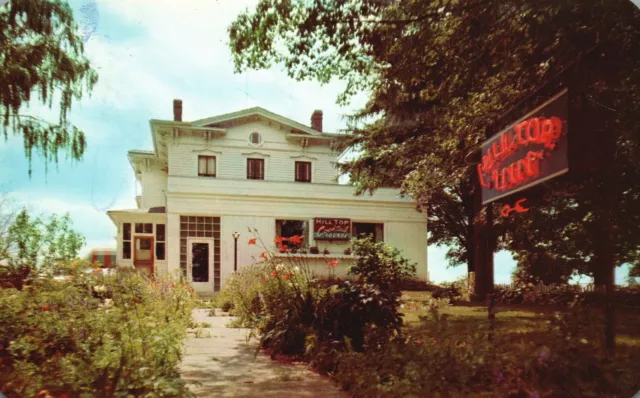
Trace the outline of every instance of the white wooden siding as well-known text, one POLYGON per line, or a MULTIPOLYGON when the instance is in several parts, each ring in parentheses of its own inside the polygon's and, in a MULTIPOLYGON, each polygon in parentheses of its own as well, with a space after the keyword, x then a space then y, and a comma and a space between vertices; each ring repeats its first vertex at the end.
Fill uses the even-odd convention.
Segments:
POLYGON ((165 206, 166 202, 165 192, 167 185, 167 176, 165 172, 161 170, 151 170, 147 171, 143 171, 140 182, 142 187, 141 208, 147 208, 159 206, 165 206))
POLYGON ((334 184, 337 173, 335 166, 336 159, 338 154, 326 146, 312 145, 304 151, 297 142, 284 138, 288 131, 280 130, 266 123, 256 122, 229 128, 226 136, 215 138, 206 143, 203 138, 189 137, 182 137, 171 140, 168 145, 169 156, 169 174, 173 176, 197 177, 197 163, 198 155, 216 156, 217 173, 216 178, 223 179, 242 180, 246 179, 246 159, 253 157, 265 159, 265 179, 269 181, 295 181, 295 172, 294 165, 296 160, 312 161, 312 183, 334 184), (263 140, 261 145, 252 145, 249 141, 249 135, 253 132, 259 132, 262 136, 263 140))
POLYGON ((385 223, 384 228, 384 241, 388 244, 399 249, 404 257, 416 263, 417 273, 419 279, 424 280, 428 280, 427 252, 427 228, 426 217, 422 216, 425 221, 421 223, 389 222, 385 223))

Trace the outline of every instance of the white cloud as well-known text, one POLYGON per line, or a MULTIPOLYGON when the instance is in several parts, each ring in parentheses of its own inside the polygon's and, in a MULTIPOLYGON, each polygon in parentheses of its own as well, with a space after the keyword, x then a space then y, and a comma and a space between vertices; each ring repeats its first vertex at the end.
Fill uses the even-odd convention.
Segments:
POLYGON ((253 9, 255 2, 195 0, 180 4, 170 1, 131 1, 114 0, 98 2, 101 11, 118 15, 124 23, 135 25, 140 34, 116 42, 111 40, 108 26, 99 26, 99 34, 88 41, 86 49, 101 78, 89 103, 101 103, 121 110, 135 108, 146 111, 144 118, 171 118, 171 100, 180 97, 184 102, 184 120, 193 120, 230 112, 253 106, 261 106, 308 125, 313 109, 324 109, 325 131, 336 131, 346 126, 340 115, 364 104, 364 97, 356 97, 353 108, 341 109, 335 104, 335 100, 344 87, 344 83, 336 81, 322 87, 314 82, 294 82, 277 66, 269 70, 249 71, 240 75, 234 74, 230 50, 227 45, 228 40, 227 27, 244 8, 253 9))

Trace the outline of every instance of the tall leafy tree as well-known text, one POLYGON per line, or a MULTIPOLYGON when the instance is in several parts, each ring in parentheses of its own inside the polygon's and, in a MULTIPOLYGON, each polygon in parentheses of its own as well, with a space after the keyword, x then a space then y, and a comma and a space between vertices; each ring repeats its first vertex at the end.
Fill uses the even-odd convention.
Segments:
POLYGON ((29 176, 32 170, 31 162, 34 151, 45 160, 45 165, 58 161, 62 152, 72 159, 81 160, 86 147, 86 138, 83 131, 71 124, 67 116, 74 100, 80 100, 83 94, 91 90, 97 81, 97 74, 90 66, 90 61, 84 56, 83 43, 70 6, 63 0, 13 0, 0 7, 0 119, 5 142, 10 134, 22 136, 26 156, 29 160, 29 176), (40 104, 52 108, 55 100, 58 110, 58 120, 45 120, 38 116, 29 113, 29 107, 40 104))
POLYGON ((7 258, 12 265, 20 267, 49 269, 59 262, 74 260, 78 255, 85 242, 85 238, 72 228, 72 221, 68 213, 60 217, 53 215, 46 221, 38 217, 32 217, 26 209, 22 209, 15 217, 6 234, 0 238, 8 245, 7 258))
POLYGON ((344 101, 358 89, 371 92, 369 104, 351 119, 353 134, 347 144, 361 147, 362 156, 343 165, 360 193, 392 185, 416 196, 428 213, 432 243, 452 245, 448 256, 454 265, 468 260, 473 187, 468 184, 470 170, 464 163, 465 154, 477 149, 488 133, 513 120, 504 119, 508 109, 516 108, 509 115, 514 119, 528 107, 538 104, 558 86, 559 76, 572 84, 572 109, 577 109, 581 120, 570 120, 572 134, 581 134, 581 156, 571 177, 547 184, 553 194, 530 199, 533 210, 517 219, 499 220, 500 246, 516 253, 521 267, 547 274, 549 264, 559 264, 553 279, 565 280, 574 270, 595 275, 597 282, 603 282, 602 264, 638 262, 640 213, 636 208, 640 179, 638 165, 640 78, 640 11, 628 0, 568 0, 564 1, 498 0, 432 0, 363 1, 335 0, 296 1, 262 0, 253 12, 245 12, 229 27, 230 43, 237 70, 282 65, 293 78, 326 82, 335 77, 348 81, 347 88, 339 100, 344 101))

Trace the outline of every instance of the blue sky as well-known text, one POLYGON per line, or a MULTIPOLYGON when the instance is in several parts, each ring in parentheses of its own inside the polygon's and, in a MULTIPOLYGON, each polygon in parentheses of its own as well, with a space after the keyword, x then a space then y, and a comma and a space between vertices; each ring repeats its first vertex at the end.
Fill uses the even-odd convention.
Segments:
MULTIPOLYGON (((115 247, 115 228, 105 213, 110 208, 135 208, 136 183, 127 159, 127 151, 131 149, 152 149, 148 119, 172 119, 172 99, 183 99, 183 120, 196 120, 258 105, 307 125, 314 109, 322 109, 324 113, 324 130, 338 131, 346 126, 342 116, 363 105, 366 99, 365 95, 356 96, 348 107, 338 107, 334 101, 345 85, 338 81, 322 86, 312 82, 293 82, 278 66, 269 70, 234 74, 231 54, 227 47, 226 28, 244 8, 254 9, 255 1, 239 0, 191 0, 184 2, 161 0, 71 0, 77 22, 91 33, 86 39, 85 49, 100 77, 92 95, 75 104, 71 113, 71 121, 86 132, 89 145, 82 162, 63 160, 46 174, 42 160, 34 155, 32 179, 27 176, 28 165, 19 138, 11 138, 6 142, 0 140, 0 190, 11 194, 17 203, 45 216, 70 211, 76 229, 86 235, 87 243, 83 253, 94 247, 115 247)), ((466 267, 447 268, 444 256, 446 248, 430 247, 428 258, 430 276, 433 281, 453 280, 466 271, 466 267)), ((515 264, 508 253, 498 253, 495 262, 495 280, 499 283, 508 283, 515 264)), ((34 103, 28 112, 56 121, 56 112, 34 103)), ((621 283, 627 272, 618 272, 617 279, 621 283)))

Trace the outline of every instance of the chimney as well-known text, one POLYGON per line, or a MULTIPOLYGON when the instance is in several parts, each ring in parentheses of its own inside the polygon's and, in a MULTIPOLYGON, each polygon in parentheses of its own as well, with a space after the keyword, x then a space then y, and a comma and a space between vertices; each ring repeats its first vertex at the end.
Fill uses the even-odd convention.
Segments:
POLYGON ((311 128, 320 132, 322 132, 323 124, 323 114, 322 110, 316 110, 312 113, 311 120, 311 128))
POLYGON ((182 100, 178 99, 174 99, 173 104, 174 121, 182 122, 182 100))

